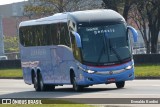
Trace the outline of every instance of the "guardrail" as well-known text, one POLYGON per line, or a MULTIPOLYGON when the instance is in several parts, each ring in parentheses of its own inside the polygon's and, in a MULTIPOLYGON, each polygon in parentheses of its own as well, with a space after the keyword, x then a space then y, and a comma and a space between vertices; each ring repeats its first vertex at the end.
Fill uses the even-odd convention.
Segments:
POLYGON ((17 60, 1 60, 0 63, 0 69, 4 69, 13 68, 21 68, 21 62, 18 58, 17 60))
POLYGON ((135 64, 160 64, 160 54, 137 54, 133 56, 135 64))

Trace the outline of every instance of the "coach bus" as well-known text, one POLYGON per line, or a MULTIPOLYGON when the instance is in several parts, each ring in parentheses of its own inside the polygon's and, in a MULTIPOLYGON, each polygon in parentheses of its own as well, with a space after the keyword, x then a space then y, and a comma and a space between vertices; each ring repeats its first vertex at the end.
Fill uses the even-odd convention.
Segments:
POLYGON ((58 13, 52 16, 47 17, 34 20, 26 21, 20 23, 19 28, 20 49, 21 57, 21 63, 23 71, 23 76, 25 83, 30 85, 33 84, 36 91, 54 90, 56 86, 68 85, 72 85, 75 91, 81 91, 85 87, 91 86, 97 84, 104 84, 115 83, 117 88, 123 88, 125 84, 125 81, 134 79, 134 63, 132 55, 132 50, 131 39, 132 37, 135 43, 137 40, 137 31, 132 27, 127 25, 124 18, 118 13, 112 10, 104 9, 97 10, 91 10, 81 11, 62 13, 58 13))

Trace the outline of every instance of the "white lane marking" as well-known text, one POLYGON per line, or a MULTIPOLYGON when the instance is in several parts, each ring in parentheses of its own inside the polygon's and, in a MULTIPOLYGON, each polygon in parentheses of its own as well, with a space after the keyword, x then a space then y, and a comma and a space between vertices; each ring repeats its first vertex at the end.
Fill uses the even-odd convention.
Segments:
POLYGON ((155 87, 160 87, 160 85, 151 85, 155 87))
POLYGON ((138 96, 142 95, 147 96, 147 95, 160 96, 160 94, 128 94, 122 93, 124 94, 116 93, 84 93, 87 95, 88 94, 92 94, 105 95, 103 94, 108 95, 118 95, 116 94, 121 95, 138 95, 138 96))

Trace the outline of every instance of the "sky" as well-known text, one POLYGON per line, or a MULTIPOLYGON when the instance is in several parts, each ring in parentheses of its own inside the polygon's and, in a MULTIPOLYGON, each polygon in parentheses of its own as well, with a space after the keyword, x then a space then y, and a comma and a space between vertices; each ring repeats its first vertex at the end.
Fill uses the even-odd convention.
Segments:
POLYGON ((23 1, 27 1, 25 0, 0 0, 0 5, 2 5, 14 3, 23 1))

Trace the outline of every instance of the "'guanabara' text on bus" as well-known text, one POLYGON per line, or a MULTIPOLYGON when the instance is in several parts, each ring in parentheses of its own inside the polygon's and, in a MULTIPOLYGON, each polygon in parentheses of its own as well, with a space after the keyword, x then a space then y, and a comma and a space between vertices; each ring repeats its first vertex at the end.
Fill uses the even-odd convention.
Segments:
POLYGON ((132 27, 127 25, 123 17, 118 13, 112 10, 102 9, 97 10, 92 10, 80 11, 64 13, 58 13, 52 16, 47 17, 34 20, 26 21, 20 23, 19 28, 20 49, 21 57, 21 61, 23 72, 23 77, 26 84, 33 84, 36 91, 54 90, 56 86, 72 84, 75 91, 79 91, 86 87, 91 86, 97 84, 103 84, 116 83, 117 88, 121 88, 125 86, 125 81, 134 79, 134 64, 132 54, 131 36, 133 36, 133 39, 136 43, 137 39, 137 31, 132 27))

